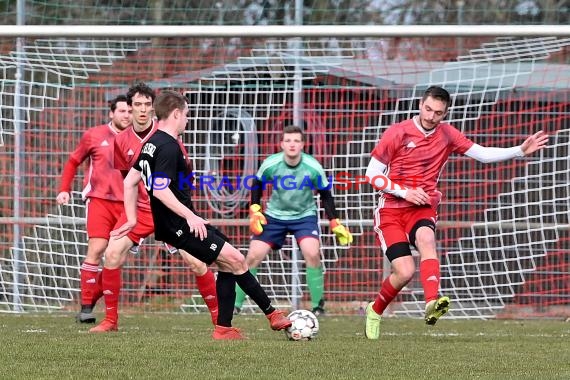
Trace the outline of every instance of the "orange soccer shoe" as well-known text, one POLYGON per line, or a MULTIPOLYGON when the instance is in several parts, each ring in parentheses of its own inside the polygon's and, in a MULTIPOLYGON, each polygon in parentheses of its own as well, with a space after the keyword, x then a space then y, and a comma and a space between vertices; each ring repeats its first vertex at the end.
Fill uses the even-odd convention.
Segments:
POLYGON ((278 310, 274 310, 271 314, 265 316, 268 318, 272 329, 278 331, 283 330, 291 326, 292 322, 284 315, 283 311, 278 310))
POLYGON ((240 330, 234 327, 228 327, 216 325, 213 333, 212 334, 212 338, 216 340, 240 340, 245 339, 241 333, 240 330))
POLYGON ((118 331, 118 324, 107 319, 104 319, 100 324, 94 327, 89 330, 89 333, 99 333, 114 332, 118 331))

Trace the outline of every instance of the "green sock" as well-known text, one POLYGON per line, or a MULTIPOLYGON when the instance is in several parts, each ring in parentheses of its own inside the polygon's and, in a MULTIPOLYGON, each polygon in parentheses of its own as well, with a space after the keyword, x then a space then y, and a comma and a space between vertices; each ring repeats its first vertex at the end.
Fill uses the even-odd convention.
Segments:
MULTIPOLYGON (((245 300, 246 296, 245 292, 236 284, 236 296, 234 306, 241 309, 245 300)), ((257 272, 257 268, 249 268, 250 273, 254 276, 256 276, 257 272)))
POLYGON ((306 267, 306 279, 309 290, 311 301, 312 308, 318 307, 320 299, 323 299, 324 289, 324 279, 322 266, 317 267, 306 267))

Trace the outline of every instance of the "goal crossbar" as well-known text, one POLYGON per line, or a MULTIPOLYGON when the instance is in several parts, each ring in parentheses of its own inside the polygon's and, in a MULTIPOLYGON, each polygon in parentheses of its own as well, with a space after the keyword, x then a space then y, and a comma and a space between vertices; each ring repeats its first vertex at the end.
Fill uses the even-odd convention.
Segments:
POLYGON ((505 35, 523 37, 554 36, 570 36, 570 25, 439 25, 435 27, 428 25, 257 25, 245 27, 236 25, 145 25, 143 29, 138 25, 66 25, 62 26, 48 25, 0 25, 0 37, 42 37, 48 35, 52 37, 85 37, 89 38, 130 37, 142 38, 159 37, 311 37, 441 37, 470 37, 485 36, 492 37, 505 35))

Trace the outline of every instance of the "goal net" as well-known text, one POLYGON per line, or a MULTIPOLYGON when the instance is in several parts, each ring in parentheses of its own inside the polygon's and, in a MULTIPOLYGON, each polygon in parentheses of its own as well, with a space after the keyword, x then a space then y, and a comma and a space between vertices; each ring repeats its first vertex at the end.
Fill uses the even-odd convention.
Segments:
MULTIPOLYGON (((568 254, 570 99, 570 39, 559 37, 464 37, 415 38, 411 37, 385 38, 254 38, 180 37, 139 39, 25 39, 24 49, 3 51, 0 60, 5 75, 0 79, 2 135, 0 174, 0 235, 0 312, 76 309, 79 292, 79 267, 86 253, 85 208, 76 192, 71 205, 55 206, 62 166, 86 129, 107 121, 106 101, 142 80, 157 90, 172 89, 185 93, 190 103, 189 124, 184 139, 201 184, 194 195, 197 208, 223 230, 245 255, 249 241, 247 218, 249 194, 239 180, 255 172, 263 158, 278 151, 282 127, 297 121, 305 129, 308 139, 306 150, 318 159, 332 178, 336 207, 355 237, 350 248, 338 246, 325 221, 320 222, 327 311, 340 314, 357 314, 375 296, 389 268, 372 231, 372 214, 377 196, 362 180, 373 148, 387 126, 415 115, 422 92, 431 84, 448 88, 453 100, 447 120, 479 144, 490 146, 519 145, 527 135, 542 129, 551 135, 548 148, 529 158, 495 164, 481 164, 460 156, 452 156, 440 178, 440 189, 445 195, 439 210, 438 251, 442 260, 442 292, 452 298, 451 318, 481 318, 567 314, 570 278, 568 254), (12 80, 17 69, 23 74, 19 86, 12 80)), ((150 239, 125 264, 123 306, 152 311, 206 311, 195 288, 195 280, 180 259, 150 239)), ((303 261, 294 239, 289 238, 283 249, 268 255, 257 275, 272 299, 281 307, 308 307, 303 261)), ((423 290, 416 279, 398 296, 388 313, 409 316, 424 315, 423 290)), ((73 189, 80 190, 80 173, 73 189)))

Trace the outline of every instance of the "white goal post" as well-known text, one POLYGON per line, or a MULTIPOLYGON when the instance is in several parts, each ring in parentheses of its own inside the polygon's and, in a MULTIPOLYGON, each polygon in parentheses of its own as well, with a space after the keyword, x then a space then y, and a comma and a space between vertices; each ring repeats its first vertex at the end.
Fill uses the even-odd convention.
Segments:
MULTIPOLYGON (((104 26, 82 25, 49 26, 39 25, 0 25, 0 37, 26 39, 40 38, 44 44, 0 58, 0 65, 6 73, 23 72, 22 78, 44 78, 46 83, 29 82, 29 88, 46 88, 45 94, 57 93, 57 96, 22 93, 17 98, 34 99, 22 103, 21 108, 30 114, 44 110, 47 99, 57 103, 60 92, 75 90, 77 82, 103 70, 151 45, 154 38, 270 38, 253 49, 250 56, 239 56, 229 63, 192 74, 193 92, 196 96, 194 124, 203 128, 189 128, 185 137, 199 174, 205 174, 227 150, 235 148, 228 141, 251 132, 244 130, 243 115, 247 115, 249 125, 264 125, 271 113, 287 108, 277 97, 298 99, 303 82, 338 72, 354 74, 367 69, 368 89, 378 83, 399 84, 403 76, 411 78, 405 91, 398 92, 391 109, 380 111, 372 123, 335 137, 342 140, 343 150, 331 155, 326 168, 334 175, 345 172, 364 174, 370 150, 388 125, 415 112, 413 106, 428 85, 438 84, 451 90, 454 100, 447 120, 463 130, 485 116, 507 94, 528 87, 539 88, 538 78, 561 91, 570 89, 568 65, 549 66, 547 59, 553 54, 570 49, 570 25, 429 25, 207 26, 104 26), (423 62, 409 72, 400 67, 382 76, 374 72, 374 56, 367 57, 368 41, 396 37, 458 38, 463 37, 500 37, 465 52, 446 64, 423 62), (247 112, 235 112, 235 104, 226 104, 233 91, 224 84, 234 79, 243 81, 254 99, 270 99, 259 107, 246 104, 247 112), (99 56, 83 56, 81 41, 89 41, 86 55, 98 50, 99 56), (324 40, 351 40, 350 44, 320 43, 324 40), (112 38, 111 48, 100 49, 99 43, 112 38), (289 77, 295 85, 280 87, 289 77), (209 125, 212 119, 221 127, 209 125), (208 144, 217 148, 213 153, 208 144)), ((457 227, 464 230, 442 259, 442 291, 450 295, 454 303, 450 318, 493 318, 508 305, 550 252, 557 250, 568 223, 570 198, 560 181, 570 178, 567 155, 570 132, 567 124, 556 130, 546 151, 524 162, 524 175, 507 178, 501 190, 490 195, 492 206, 480 208, 480 218, 475 221, 442 220, 441 227, 457 227)), ((65 309, 76 300, 78 292, 78 268, 85 252, 84 205, 76 198, 72 204, 47 210, 45 218, 2 215, 0 224, 12 226, 33 224, 32 234, 17 237, 8 256, 0 258, 0 312, 40 311, 65 309)), ((274 255, 261 266, 258 275, 265 289, 285 307, 296 307, 306 288, 302 271, 303 263, 294 243, 274 255)), ((371 231, 370 210, 376 196, 369 188, 359 193, 340 192, 335 195, 337 207, 357 240, 371 231)), ((346 257, 351 248, 339 247, 323 221, 323 260, 327 274, 341 277, 353 269, 346 257)), ((402 299, 389 310, 394 315, 417 316, 423 313, 422 287, 414 281, 403 293, 402 299)), ((216 225, 242 227, 248 222, 231 213, 248 199, 246 193, 233 198, 228 213, 237 219, 212 219, 216 225)), ((5 122, 0 128, 0 137, 20 135, 22 131, 10 129, 10 123, 26 128, 0 105, 0 115, 5 122)), ((207 193, 208 207, 226 210, 223 195, 207 193)), ((341 307, 358 308, 367 300, 354 289, 354 297, 341 307)), ((180 307, 185 311, 205 310, 196 296, 180 307)), ((379 268, 385 274, 389 265, 385 261, 376 268, 367 268, 367 279, 379 268)), ((185 91, 188 82, 178 85, 173 78, 167 85, 185 91)), ((263 155, 256 150, 249 159, 258 161, 263 155)), ((238 248, 245 252, 248 241, 239 241, 238 248)), ((380 250, 368 242, 361 250, 380 250)), ((8 84, 2 96, 14 96, 8 84)), ((461 162, 453 161, 451 167, 461 169, 461 162)), ((508 130, 509 134, 518 135, 518 130, 508 130)), ((15 154, 20 161, 22 151, 15 154)), ((379 288, 379 281, 371 287, 379 288)))

